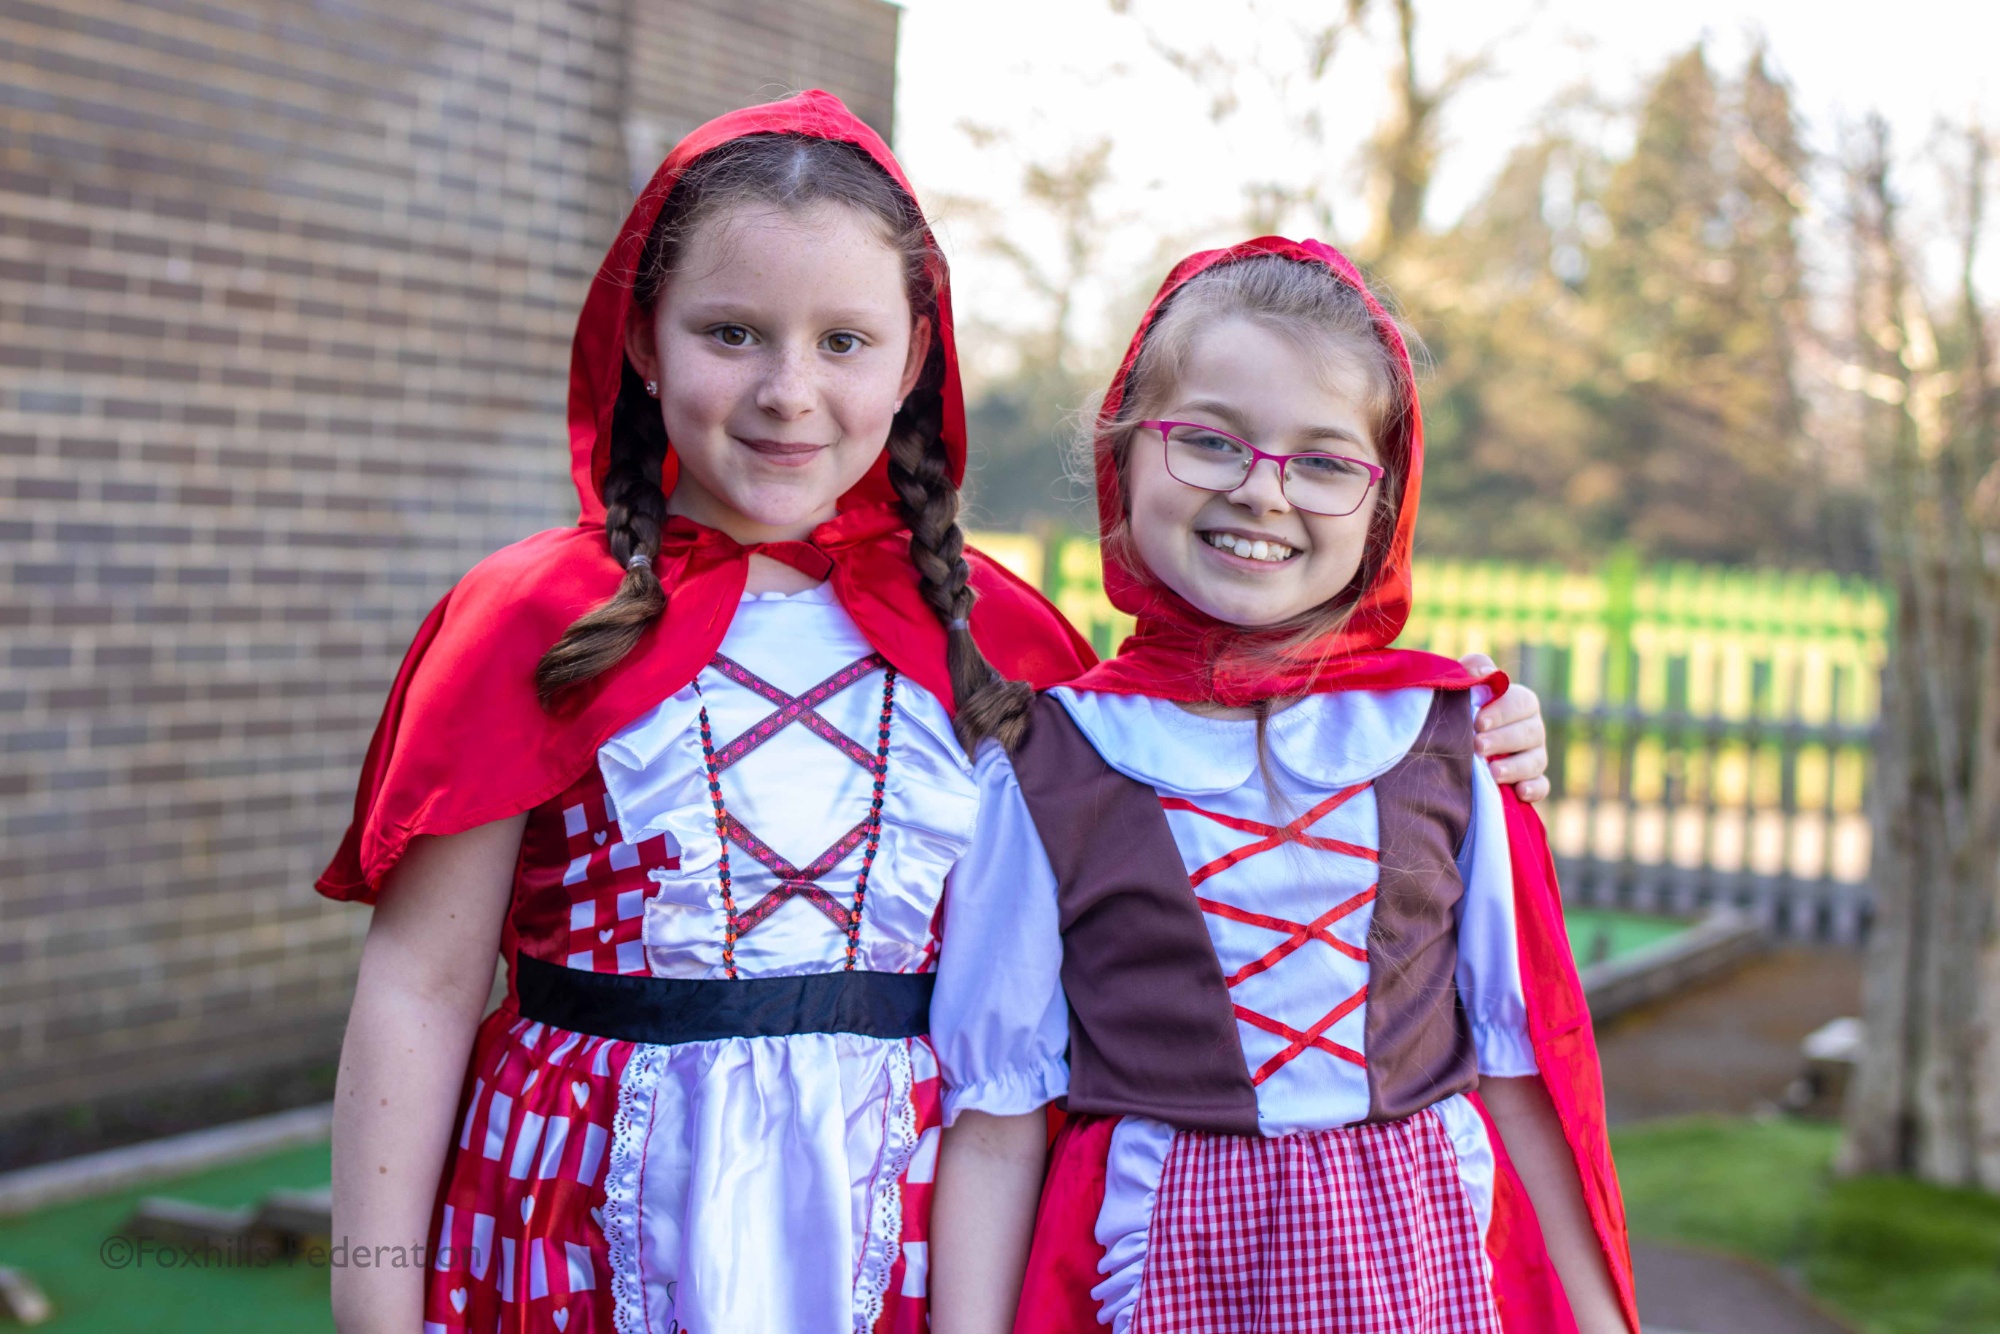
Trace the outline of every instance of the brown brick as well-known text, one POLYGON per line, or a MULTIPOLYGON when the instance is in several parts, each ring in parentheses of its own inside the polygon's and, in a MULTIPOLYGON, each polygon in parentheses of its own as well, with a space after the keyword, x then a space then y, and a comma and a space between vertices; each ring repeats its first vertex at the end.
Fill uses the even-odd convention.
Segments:
POLYGON ((0 145, 0 549, 0 1128, 8 1118, 201 1078, 229 1079, 336 1051, 364 918, 309 891, 347 820, 359 761, 412 630, 454 579, 492 549, 575 515, 562 445, 569 345, 577 305, 640 174, 699 120, 787 87, 828 86, 885 133, 892 122, 896 10, 883 0, 411 0, 387 8, 282 0, 134 5, 130 0, 13 0, 0 15, 0 84, 34 91, 8 105, 0 145))

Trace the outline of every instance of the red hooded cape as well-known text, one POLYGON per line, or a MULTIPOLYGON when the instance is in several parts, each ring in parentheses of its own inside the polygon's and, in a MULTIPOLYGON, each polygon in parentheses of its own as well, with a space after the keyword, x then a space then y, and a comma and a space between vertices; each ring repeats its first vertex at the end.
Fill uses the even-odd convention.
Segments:
MULTIPOLYGON (((1279 668, 1232 666, 1214 651, 1236 632, 1193 607, 1128 560, 1116 542, 1103 544, 1103 583, 1113 604, 1137 618, 1137 628, 1118 653, 1070 682, 1071 688, 1243 705, 1257 700, 1324 691, 1467 687, 1485 681, 1504 692, 1505 677, 1478 678, 1448 658, 1389 647, 1404 627, 1411 601, 1411 553, 1421 485, 1423 449, 1421 414, 1404 340, 1347 257, 1321 242, 1262 237, 1222 250, 1195 253, 1174 268, 1145 314, 1102 406, 1096 464, 1101 532, 1113 533, 1124 521, 1126 500, 1108 437, 1136 359, 1159 313, 1184 284, 1210 267, 1266 254, 1323 266, 1360 292, 1412 388, 1398 429, 1408 466, 1389 555, 1342 630, 1279 668)), ((1623 1208, 1610 1154, 1599 1065, 1589 1015, 1564 927, 1559 892, 1544 830, 1534 811, 1505 790, 1523 976, 1536 1059, 1576 1162, 1586 1200, 1631 1329, 1638 1329, 1623 1208)), ((1100 1328, 1090 1290, 1100 1279, 1093 1228, 1103 1200, 1102 1171, 1112 1120, 1076 1122, 1055 1145, 1058 1158, 1074 1154, 1072 1170, 1051 1173, 1052 1189, 1042 1201, 1030 1277, 1015 1328, 1018 1334, 1095 1334, 1100 1328)), ((1508 1334, 1575 1334, 1575 1326, 1525 1190, 1494 1133, 1499 1169, 1488 1247, 1495 1264, 1496 1294, 1508 1334)))
MULTIPOLYGON (((750 548, 682 518, 669 522, 656 566, 668 607, 621 663, 571 694, 553 715, 537 699, 532 675, 539 658, 575 618, 612 595, 624 574, 606 548, 601 484, 608 464, 612 415, 624 364, 624 336, 636 265, 663 203, 686 168, 700 156, 735 138, 779 132, 858 145, 914 198, 899 166, 882 139, 827 92, 814 91, 721 116, 693 132, 674 149, 638 197, 589 290, 574 336, 568 406, 571 471, 581 505, 578 526, 543 532, 503 549, 475 566, 427 616, 401 666, 363 764, 352 825, 317 887, 331 898, 372 901, 414 836, 451 834, 528 810, 557 795, 593 762, 598 748, 616 731, 691 681, 717 650, 744 590, 750 548)), ((881 462, 841 500, 838 515, 800 543, 772 553, 793 562, 825 569, 843 606, 882 656, 951 706, 943 627, 921 596, 901 510, 881 462)), ((1044 687, 1069 678, 1095 660, 1087 645, 1037 592, 982 555, 968 551, 978 601, 970 628, 1000 672, 1044 687)), ((963 481, 966 433, 947 282, 940 274, 937 328, 945 358, 943 429, 955 481, 963 481)), ((679 468, 670 448, 662 469, 662 488, 671 491, 679 468)))

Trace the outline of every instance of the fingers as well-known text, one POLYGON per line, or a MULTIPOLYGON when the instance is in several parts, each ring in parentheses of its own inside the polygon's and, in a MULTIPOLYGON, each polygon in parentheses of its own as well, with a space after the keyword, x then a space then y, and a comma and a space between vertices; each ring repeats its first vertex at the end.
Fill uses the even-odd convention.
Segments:
MULTIPOLYGON (((1511 684, 1507 691, 1480 710, 1475 721, 1475 752, 1489 759, 1496 783, 1514 785, 1521 799, 1532 804, 1547 799, 1551 787, 1544 775, 1548 766, 1547 735, 1538 694, 1526 685, 1511 684)), ((1461 659, 1461 665, 1474 674, 1485 675, 1497 669, 1492 658, 1484 653, 1471 653, 1461 659)))
POLYGON ((1543 777, 1548 765, 1548 752, 1544 746, 1538 745, 1488 761, 1496 782, 1503 785, 1516 784, 1539 783, 1543 794, 1547 793, 1547 784, 1543 777))
POLYGON ((1539 726, 1541 707, 1538 695, 1529 687, 1517 683, 1511 685, 1507 691, 1480 710, 1475 725, 1478 731, 1487 731, 1532 720, 1539 726))
POLYGON ((1538 714, 1523 721, 1515 722, 1476 733, 1474 740, 1475 753, 1489 757, 1507 756, 1544 747, 1547 739, 1543 721, 1538 714))

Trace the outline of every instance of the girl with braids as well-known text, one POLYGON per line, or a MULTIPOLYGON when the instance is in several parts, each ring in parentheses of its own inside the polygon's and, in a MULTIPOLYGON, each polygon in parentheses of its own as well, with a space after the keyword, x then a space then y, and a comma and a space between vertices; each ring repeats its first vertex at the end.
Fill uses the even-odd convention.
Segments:
POLYGON ((1421 418, 1404 337, 1344 257, 1323 244, 1268 237, 1185 259, 1165 281, 1100 409, 1094 441, 1107 592, 1138 624, 1118 655, 1025 706, 1015 696, 985 721, 1011 748, 982 750, 980 834, 954 873, 951 928, 982 939, 983 971, 944 970, 932 1009, 946 1120, 933 1229, 940 1334, 1412 1334, 1636 1334, 1622 1207, 1608 1152, 1600 1075, 1540 823, 1476 761, 1473 702, 1505 685, 1499 673, 1392 647, 1411 605, 1410 558, 1423 461, 1421 418), (1008 1085, 1067 1099, 1021 1286, 1026 1219, 995 1207, 1043 1176, 1042 1122, 1026 1097, 1007 1110, 980 1090, 1008 1085))
MULTIPOLYGON (((719 118, 680 143, 639 197, 586 299, 574 342, 568 422, 581 523, 519 542, 476 566, 421 627, 368 753, 352 828, 319 889, 376 905, 342 1060, 335 1119, 335 1226, 352 1253, 427 1243, 422 1271, 375 1263, 335 1271, 334 1310, 343 1330, 770 1331, 920 1331, 927 1320, 928 1211, 941 1106, 928 1005, 941 962, 978 957, 940 905, 981 812, 966 736, 1013 736, 1029 692, 1088 667, 1089 650, 1035 592, 966 548, 955 517, 966 440, 944 265, 885 144, 826 93, 811 93, 719 118), (496 949, 508 964, 506 999, 481 1023, 496 949)), ((991 1105, 1015 1112, 1047 1090, 1021 1087, 991 1105)))

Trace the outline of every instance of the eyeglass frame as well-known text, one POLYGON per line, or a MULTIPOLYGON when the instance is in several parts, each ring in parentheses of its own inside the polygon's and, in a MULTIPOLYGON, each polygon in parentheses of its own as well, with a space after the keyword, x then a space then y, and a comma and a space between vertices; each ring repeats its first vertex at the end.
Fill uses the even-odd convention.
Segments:
POLYGON ((1276 454, 1262 450, 1241 437, 1204 423, 1173 420, 1142 420, 1135 424, 1137 428, 1155 430, 1163 442, 1163 459, 1169 476, 1183 485, 1217 494, 1229 494, 1247 483, 1259 462, 1269 459, 1277 464, 1280 491, 1288 503, 1303 512, 1321 517, 1346 517, 1359 511, 1366 502, 1370 493, 1387 475, 1387 469, 1369 461, 1323 451, 1309 451, 1291 454, 1276 454), (1251 458, 1240 480, 1233 486, 1225 488, 1209 487, 1183 479, 1173 472, 1170 461, 1171 452, 1168 431, 1177 426, 1191 427, 1212 433, 1240 445, 1250 452, 1251 458), (1301 458, 1329 458, 1363 467, 1371 476, 1354 506, 1348 511, 1333 513, 1311 509, 1295 501, 1285 489, 1286 468, 1291 460, 1301 458))

